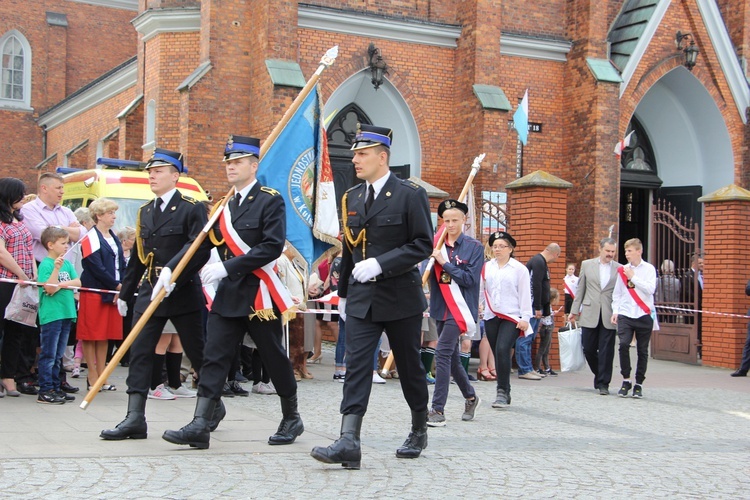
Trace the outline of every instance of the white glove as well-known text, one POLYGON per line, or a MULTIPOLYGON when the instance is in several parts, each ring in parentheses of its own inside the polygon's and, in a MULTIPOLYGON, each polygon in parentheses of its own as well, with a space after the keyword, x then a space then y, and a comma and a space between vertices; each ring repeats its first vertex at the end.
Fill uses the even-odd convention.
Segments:
POLYGON ((204 266, 200 273, 200 276, 203 284, 206 285, 213 283, 216 283, 228 275, 227 271, 222 262, 215 262, 217 263, 208 264, 204 266))
POLYGON ((172 291, 174 290, 175 284, 173 283, 170 284, 172 273, 171 269, 164 267, 161 271, 158 279, 156 283, 153 288, 151 296, 151 300, 154 300, 159 292, 163 288, 165 291, 165 297, 169 296, 172 291))
POLYGON ((382 269, 376 258, 369 258, 356 264, 352 272, 352 276, 361 283, 363 283, 381 274, 382 274, 382 269))
POLYGON ((338 306, 339 316, 343 321, 346 321, 346 315, 345 310, 347 298, 341 298, 340 297, 338 306))
POLYGON ((119 314, 123 317, 127 316, 128 311, 128 307, 127 302, 121 299, 117 299, 117 307, 119 314))

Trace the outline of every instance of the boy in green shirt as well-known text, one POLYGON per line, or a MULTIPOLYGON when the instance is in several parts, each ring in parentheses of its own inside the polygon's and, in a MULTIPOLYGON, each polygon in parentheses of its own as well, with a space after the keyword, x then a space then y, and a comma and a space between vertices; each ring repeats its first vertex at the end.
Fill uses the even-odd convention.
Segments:
POLYGON ((50 226, 43 231, 40 238, 42 244, 48 251, 48 255, 38 266, 38 282, 45 284, 40 290, 39 316, 41 349, 38 364, 39 383, 40 387, 37 402, 44 404, 63 404, 68 400, 72 401, 76 397, 68 395, 61 390, 60 369, 72 322, 77 316, 73 290, 64 288, 68 286, 80 287, 81 283, 72 264, 63 258, 69 247, 69 236, 65 229, 55 226, 50 226))

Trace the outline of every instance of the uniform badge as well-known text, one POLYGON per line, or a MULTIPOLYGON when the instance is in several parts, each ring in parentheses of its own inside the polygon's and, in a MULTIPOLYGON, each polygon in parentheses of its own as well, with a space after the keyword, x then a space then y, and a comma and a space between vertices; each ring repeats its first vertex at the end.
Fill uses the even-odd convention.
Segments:
POLYGON ((450 274, 444 270, 443 270, 440 275, 440 283, 443 284, 450 284, 452 280, 450 274))
POLYGON ((230 135, 228 138, 227 144, 226 145, 228 149, 231 149, 233 146, 233 135, 230 135))
POLYGON ((391 192, 386 192, 386 194, 385 192, 386 196, 391 196, 391 192))
POLYGON ((628 280, 627 283, 627 287, 631 289, 635 288, 635 284, 630 280, 628 280))

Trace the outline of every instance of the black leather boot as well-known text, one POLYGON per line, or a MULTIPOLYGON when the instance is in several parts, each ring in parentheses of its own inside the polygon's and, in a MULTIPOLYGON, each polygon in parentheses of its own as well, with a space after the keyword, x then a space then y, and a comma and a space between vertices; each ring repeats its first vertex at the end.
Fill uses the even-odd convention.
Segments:
POLYGON ((216 401, 203 397, 198 397, 193 420, 188 424, 177 431, 168 430, 164 432, 163 437, 166 441, 176 444, 182 444, 201 449, 205 449, 209 448, 210 434, 210 424, 216 405, 216 401))
POLYGON ((321 447, 317 446, 312 449, 311 456, 322 462, 331 464, 340 463, 345 469, 354 469, 359 470, 361 463, 361 456, 360 433, 362 422, 362 416, 347 414, 342 416, 341 432, 340 438, 328 447, 321 447))
POLYGON ((412 429, 403 445, 397 449, 396 454, 397 458, 418 458, 422 450, 426 448, 428 443, 427 432, 427 424, 428 410, 417 412, 412 411, 412 429))
POLYGON ((268 445, 280 445, 291 444, 304 432, 304 428, 302 420, 298 412, 297 394, 288 398, 280 397, 281 406, 283 418, 275 434, 268 438, 268 445))
POLYGON ((128 407, 125 419, 114 428, 101 431, 100 438, 107 440, 123 440, 128 438, 135 439, 147 439, 147 425, 145 415, 146 396, 139 394, 128 394, 128 407))
POLYGON ((216 404, 212 417, 209 423, 209 428, 210 432, 214 432, 217 428, 219 424, 225 417, 227 413, 224 405, 222 400, 220 399, 216 404))

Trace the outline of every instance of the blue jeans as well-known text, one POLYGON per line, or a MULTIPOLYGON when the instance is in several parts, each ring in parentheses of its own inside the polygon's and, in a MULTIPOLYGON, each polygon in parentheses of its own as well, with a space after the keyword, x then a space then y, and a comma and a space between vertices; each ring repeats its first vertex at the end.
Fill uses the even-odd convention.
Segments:
POLYGON ((335 350, 335 367, 345 366, 345 341, 346 337, 345 326, 345 321, 339 318, 338 322, 339 328, 339 332, 335 350))
POLYGON ((61 382, 59 377, 63 354, 66 348, 72 321, 69 319, 54 321, 40 326, 40 351, 38 365, 38 371, 40 388, 40 392, 47 392, 53 390, 59 390, 61 382))
POLYGON ((530 324, 534 334, 527 336, 519 336, 516 342, 515 350, 516 360, 519 370, 519 376, 529 372, 533 372, 532 358, 531 357, 532 346, 537 334, 537 328, 539 323, 539 319, 532 317, 530 320, 530 324))

